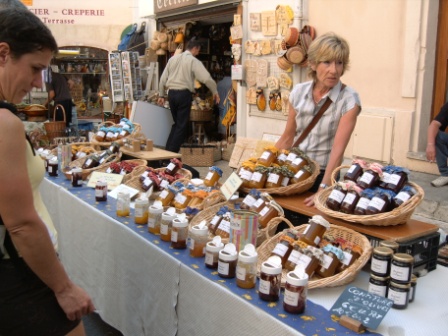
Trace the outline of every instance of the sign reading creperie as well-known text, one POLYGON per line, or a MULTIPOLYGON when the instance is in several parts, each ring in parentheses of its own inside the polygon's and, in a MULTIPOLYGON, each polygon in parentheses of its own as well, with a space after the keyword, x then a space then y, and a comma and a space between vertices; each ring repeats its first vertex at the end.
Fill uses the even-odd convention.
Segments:
POLYGON ((175 9, 183 7, 185 7, 198 4, 198 0, 154 0, 154 12, 155 14, 175 9))

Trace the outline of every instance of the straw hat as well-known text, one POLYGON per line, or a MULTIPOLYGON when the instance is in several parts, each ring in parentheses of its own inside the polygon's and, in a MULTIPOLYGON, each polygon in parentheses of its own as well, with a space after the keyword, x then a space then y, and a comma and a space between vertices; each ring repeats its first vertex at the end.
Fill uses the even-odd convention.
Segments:
POLYGON ((284 39, 287 45, 291 47, 296 45, 298 43, 299 35, 300 34, 298 29, 295 27, 291 27, 293 26, 287 28, 284 39))
POLYGON ((288 60, 285 56, 282 56, 277 58, 277 64, 280 69, 287 71, 292 68, 293 64, 293 63, 288 60))
POLYGON ((289 48, 286 54, 286 57, 291 63, 296 64, 300 64, 303 60, 305 58, 305 54, 306 54, 303 49, 299 46, 295 46, 290 48, 289 48))

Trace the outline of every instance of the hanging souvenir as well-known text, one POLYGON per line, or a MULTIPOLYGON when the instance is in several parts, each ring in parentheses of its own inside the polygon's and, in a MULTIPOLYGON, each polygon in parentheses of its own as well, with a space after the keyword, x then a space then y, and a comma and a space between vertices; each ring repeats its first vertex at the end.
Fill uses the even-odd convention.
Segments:
POLYGON ((277 25, 275 15, 275 11, 265 11, 261 13, 261 17, 262 31, 263 35, 268 36, 276 36, 277 34, 277 25))
POLYGON ((256 103, 258 110, 263 111, 265 111, 266 107, 266 99, 263 91, 264 90, 259 88, 259 89, 256 90, 257 95, 256 102, 256 103))
POLYGON ((278 92, 275 98, 276 99, 275 102, 275 110, 278 111, 282 111, 282 99, 281 92, 278 92))
POLYGON ((259 13, 250 13, 250 30, 256 32, 262 31, 261 30, 261 14, 259 13))
POLYGON ((248 104, 250 104, 255 105, 257 102, 257 91, 255 87, 250 87, 250 88, 246 90, 246 100, 248 104))
POLYGON ((291 77, 287 74, 285 73, 281 73, 279 77, 280 86, 281 88, 290 89, 292 85, 292 81, 291 77))
POLYGON ((274 91, 270 91, 269 98, 269 107, 271 111, 275 111, 276 109, 276 105, 277 97, 279 93, 279 91, 277 90, 272 90, 274 91))
POLYGON ((281 101, 282 107, 281 106, 282 114, 285 115, 285 116, 289 114, 289 101, 290 91, 288 90, 283 90, 281 93, 282 97, 281 101))
POLYGON ((183 28, 181 27, 179 27, 176 35, 174 41, 175 43, 179 44, 184 42, 184 37, 183 28))
POLYGON ((272 50, 271 49, 271 40, 263 40, 259 42, 261 43, 260 44, 261 54, 263 55, 267 55, 271 54, 272 50))
POLYGON ((253 54, 255 50, 255 43, 253 41, 247 40, 245 43, 245 53, 248 54, 253 54))
POLYGON ((267 86, 268 66, 268 61, 264 59, 261 59, 257 61, 257 87, 262 88, 266 87, 267 86))

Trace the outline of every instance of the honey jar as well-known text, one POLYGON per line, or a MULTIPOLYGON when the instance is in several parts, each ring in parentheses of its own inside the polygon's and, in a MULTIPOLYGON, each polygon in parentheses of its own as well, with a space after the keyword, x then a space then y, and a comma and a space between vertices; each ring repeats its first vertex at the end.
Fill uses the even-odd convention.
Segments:
POLYGON ((286 162, 289 152, 289 150, 283 149, 278 152, 277 157, 275 161, 276 164, 280 166, 283 166, 286 162))
POLYGON ((222 238, 228 238, 230 237, 230 233, 231 217, 230 212, 225 212, 227 213, 223 214, 222 219, 216 229, 214 233, 216 235, 222 236, 220 237, 222 238))
POLYGON ((259 213, 259 217, 258 222, 260 227, 265 228, 272 219, 276 217, 284 216, 284 211, 282 207, 276 202, 272 200, 267 203, 266 203, 264 207, 259 213))
POLYGON ((205 267, 213 269, 217 269, 218 265, 219 251, 223 249, 224 245, 221 240, 221 236, 216 236, 211 239, 213 240, 206 243, 205 252, 205 267))
POLYGON ((204 257, 206 245, 208 241, 208 228, 204 219, 197 225, 193 226, 189 228, 187 243, 187 246, 189 250, 189 255, 192 257, 204 257))
POLYGON ((252 244, 247 244, 242 251, 239 252, 237 265, 236 272, 236 283, 238 287, 246 289, 254 288, 256 284, 257 270, 257 264, 258 254, 254 245, 252 244))
POLYGON ((271 302, 275 302, 279 300, 279 296, 281 287, 282 267, 281 258, 277 256, 271 256, 265 261, 261 264, 259 287, 258 290, 259 296, 261 300, 271 302))
POLYGON ((177 209, 181 210, 186 208, 189 204, 193 196, 193 191, 189 189, 184 189, 178 191, 172 202, 173 206, 177 209))
POLYGON ((290 254, 292 250, 292 247, 296 238, 295 234, 291 231, 285 231, 279 238, 278 242, 275 246, 271 253, 271 256, 277 256, 281 259, 280 260, 282 267, 283 267, 288 259, 290 254))
POLYGON ((119 217, 125 217, 130 215, 130 194, 127 192, 118 192, 117 196, 116 209, 116 215, 119 217))
POLYGON ((329 277, 335 275, 336 271, 344 257, 343 251, 337 247, 330 244, 323 247, 324 254, 322 264, 316 269, 316 274, 323 278, 329 277))
POLYGON ((260 191, 259 193, 256 189, 252 189, 243 199, 240 206, 242 208, 240 209, 250 210, 254 204, 259 198, 260 200, 260 191))
POLYGON ((237 175, 241 178, 242 182, 242 187, 247 188, 249 188, 251 179, 256 165, 251 162, 246 162, 241 165, 237 172, 237 175))
POLYGON ((316 248, 312 246, 307 246, 302 250, 302 254, 297 261, 297 267, 303 268, 310 278, 312 277, 317 269, 323 261, 324 256, 324 252, 320 249, 316 248))
POLYGON ((307 244, 301 241, 296 241, 293 243, 293 247, 289 256, 285 264, 284 268, 290 271, 293 271, 297 265, 302 255, 303 255, 302 250, 308 246, 307 244))
POLYGON ((336 273, 340 273, 348 268, 362 255, 362 251, 361 247, 355 244, 349 243, 347 241, 347 243, 341 246, 344 255, 343 259, 342 259, 339 267, 337 268, 336 273))
POLYGON ((148 224, 149 208, 149 203, 148 199, 144 199, 138 198, 140 199, 136 199, 135 203, 134 212, 134 220, 135 224, 146 225, 148 224))
POLYGON ((298 239, 308 245, 314 246, 318 246, 320 242, 326 231, 330 228, 330 224, 326 219, 319 215, 315 215, 309 220, 309 224, 303 233, 303 235, 298 239))
POLYGON ((254 171, 248 184, 249 187, 259 189, 264 188, 265 183, 267 179, 268 169, 269 168, 262 165, 256 165, 254 171))
POLYGON ((189 223, 187 218, 185 214, 183 213, 174 218, 172 222, 171 239, 171 247, 174 249, 186 249, 187 247, 188 227, 189 223))
POLYGON ((108 133, 108 128, 106 127, 101 127, 97 132, 95 135, 95 140, 99 142, 103 142, 105 139, 107 131, 108 133))
POLYGON ((155 201, 150 207, 149 205, 148 214, 148 231, 151 233, 156 234, 160 234, 160 229, 161 215, 163 212, 163 206, 161 202, 159 201, 155 201))
POLYGON ((162 190, 157 198, 158 201, 161 201, 163 206, 169 206, 176 195, 177 194, 177 190, 173 187, 172 186, 168 186, 168 187, 163 190, 162 190))
POLYGON ((295 159, 290 162, 288 160, 285 165, 292 171, 296 174, 298 172, 304 167, 307 165, 308 165, 308 160, 306 156, 304 155, 298 155, 295 159))
POLYGON ((276 165, 269 168, 267 179, 264 186, 266 188, 277 188, 281 186, 283 178, 282 170, 281 170, 280 166, 276 165))
POLYGON ((171 241, 171 239, 172 221, 176 218, 175 208, 171 207, 161 214, 160 231, 160 238, 162 241, 169 242, 171 241))
POLYGON ((312 175, 313 171, 311 165, 305 165, 298 170, 291 179, 290 182, 290 184, 294 184, 302 182, 306 180, 312 175))
POLYGON ((207 187, 212 187, 216 186, 216 185, 223 174, 222 170, 219 167, 213 166, 209 168, 209 171, 206 176, 203 182, 207 187))
POLYGON ((273 146, 268 146, 270 147, 265 147, 263 153, 257 161, 257 165, 262 165, 266 167, 270 167, 272 163, 276 160, 277 156, 278 150, 277 148, 273 146))

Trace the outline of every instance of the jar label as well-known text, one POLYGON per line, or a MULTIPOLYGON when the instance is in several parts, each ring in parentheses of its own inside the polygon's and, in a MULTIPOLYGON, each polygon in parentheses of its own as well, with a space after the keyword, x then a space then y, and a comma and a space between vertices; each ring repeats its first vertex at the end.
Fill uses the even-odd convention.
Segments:
POLYGON ((216 225, 221 217, 219 215, 215 215, 210 222, 211 225, 216 225))
POLYGON ((367 207, 370 201, 368 198, 362 197, 358 202, 356 206, 357 207, 364 209, 364 210, 368 208, 367 207))
POLYGON ((312 258, 304 254, 302 254, 297 262, 298 267, 299 265, 304 269, 306 269, 311 262, 312 260, 312 258))
POLYGON ((284 177, 281 184, 284 188, 285 187, 289 184, 290 178, 288 177, 284 177))
POLYGON ((269 176, 267 182, 275 184, 277 184, 279 180, 280 176, 277 174, 269 174, 269 176))
POLYGON ((301 252, 297 250, 293 250, 288 258, 288 261, 292 263, 297 264, 302 254, 301 252))
POLYGON ((353 173, 357 166, 358 165, 351 165, 349 169, 348 169, 346 174, 350 174, 353 173))
POLYGON ((270 295, 270 288, 271 284, 270 281, 268 281, 260 279, 259 284, 259 292, 264 293, 262 294, 270 295))
POLYGON ((93 159, 89 158, 85 161, 84 165, 87 167, 89 167, 91 165, 92 161, 92 160, 93 159))
POLYGON ((156 221, 156 217, 151 217, 151 215, 149 215, 148 220, 148 227, 154 228, 155 226, 156 221))
POLYGON ((175 201, 180 204, 184 204, 187 199, 187 197, 181 193, 177 193, 175 197, 175 201))
POLYGON ((314 239, 314 243, 316 246, 319 245, 320 241, 321 241, 321 237, 320 236, 316 236, 314 239))
POLYGON ((114 137, 114 133, 110 131, 108 133, 107 131, 106 138, 113 138, 114 137))
POLYGON ((385 172, 383 172, 383 175, 381 179, 383 182, 387 184, 388 183, 390 183, 390 179, 391 175, 389 173, 385 172))
POLYGON ((287 161, 293 162, 297 157, 298 155, 295 153, 289 153, 287 157, 287 161))
POLYGON ((288 250, 288 246, 284 245, 285 244, 277 243, 273 251, 272 250, 272 254, 275 254, 282 257, 285 256, 285 255, 288 250))
POLYGON ((322 259, 321 265, 323 268, 328 269, 333 261, 334 260, 333 257, 327 256, 329 255, 325 254, 323 256, 323 261, 322 259))
POLYGON ((260 182, 262 178, 263 174, 262 174, 259 172, 255 172, 252 174, 251 181, 258 182, 260 182))
POLYGON ((343 201, 343 203, 348 203, 346 204, 352 205, 356 198, 356 195, 352 193, 347 193, 343 201))
POLYGON ((159 194, 159 198, 161 199, 165 199, 168 195, 169 192, 165 189, 166 190, 164 190, 159 194))
POLYGON ((95 197, 96 197, 100 198, 104 196, 104 193, 102 189, 95 189, 95 197))
POLYGON ((104 138, 106 134, 105 133, 104 131, 98 131, 97 134, 98 137, 104 138))
POLYGON ((144 208, 136 207, 135 208, 135 213, 134 211, 135 217, 141 218, 145 216, 144 215, 146 211, 144 208))
POLYGON ((208 172, 205 178, 205 180, 210 181, 212 178, 214 174, 214 173, 210 171, 211 172, 208 172))
POLYGON ((384 200, 380 198, 375 196, 376 197, 373 197, 371 201, 370 201, 368 206, 371 207, 372 207, 380 211, 382 210, 385 204, 385 202, 384 200))
POLYGON ((286 161, 287 157, 288 156, 284 153, 281 153, 279 156, 278 154, 277 161, 286 161))
POLYGON ((293 162, 292 163, 292 164, 297 166, 299 165, 304 161, 303 158, 299 157, 295 158, 293 162))
POLYGON ((394 197, 397 199, 401 200, 403 203, 409 200, 410 198, 410 194, 406 192, 400 192, 394 197))
POLYGON ((329 196, 329 198, 334 200, 338 203, 342 203, 343 199, 344 199, 345 195, 344 193, 338 190, 334 189, 329 196))
POLYGON ((263 160, 267 161, 271 155, 271 152, 269 151, 264 151, 260 157, 261 160, 263 160))
POLYGON ((178 233, 177 231, 173 229, 171 233, 171 241, 173 242, 177 242, 178 240, 178 233))
POLYGON ((299 179, 304 173, 304 172, 303 170, 299 170, 294 176, 295 179, 299 179))
POLYGON ((238 172, 238 176, 242 177, 247 171, 246 169, 242 167, 238 172))
POLYGON ((300 296, 299 292, 293 292, 285 289, 284 294, 284 303, 291 306, 296 307, 298 306, 300 296))
POLYGON ((372 181, 374 177, 374 175, 372 175, 372 174, 368 172, 364 172, 360 179, 360 181, 366 183, 366 184, 370 184, 372 181))
POLYGON ((164 180, 161 180, 160 184, 160 188, 163 189, 165 189, 169 184, 169 182, 168 181, 163 179, 164 180))
POLYGON ((393 261, 392 263, 390 273, 390 277, 395 280, 402 281, 409 281, 410 279, 410 272, 411 268, 410 265, 407 267, 403 267, 395 265, 394 265, 393 261))
POLYGON ((224 220, 222 220, 219 225, 218 228, 218 230, 224 231, 228 233, 230 233, 230 221, 224 220))
POLYGON ((401 179, 401 176, 396 174, 392 174, 391 176, 390 174, 390 180, 389 178, 388 183, 393 184, 395 186, 397 186, 399 183, 401 179))
POLYGON ((160 234, 163 235, 167 235, 169 230, 169 225, 163 224, 160 227, 160 234))
POLYGON ((270 208, 267 206, 266 206, 260 211, 260 215, 261 217, 266 215, 266 214, 269 210, 270 208))
POLYGON ((343 250, 344 257, 342 261, 341 260, 342 264, 343 264, 347 266, 349 265, 352 259, 353 255, 351 253, 344 251, 343 250))
POLYGON ((195 246, 195 240, 193 238, 189 237, 187 239, 187 246, 190 250, 194 250, 195 246))
POLYGON ((108 167, 106 171, 106 173, 112 173, 113 171, 113 169, 109 167, 108 167))
POLYGON ((218 261, 218 273, 224 275, 229 275, 229 272, 230 264, 226 262, 218 261))
POLYGON ((250 171, 249 170, 245 170, 241 175, 241 178, 247 180, 251 180, 253 173, 250 171))
POLYGON ((406 291, 400 292, 395 290, 391 287, 389 287, 388 296, 388 298, 394 301, 394 305, 398 305, 403 306, 407 304, 408 298, 408 291, 406 291))
POLYGON ((386 296, 387 286, 382 286, 370 283, 369 282, 368 292, 384 297, 386 296))
POLYGON ((170 162, 166 168, 167 170, 172 171, 173 171, 176 166, 174 163, 170 162))
POLYGON ((246 280, 246 274, 247 272, 245 267, 240 267, 242 266, 237 265, 236 271, 236 275, 237 279, 244 281, 246 280))
POLYGON ((258 198, 260 199, 257 199, 253 205, 255 208, 259 208, 264 202, 264 199, 262 198, 258 198))
POLYGON ((381 274, 386 274, 387 272, 389 262, 387 261, 380 260, 374 257, 372 257, 371 264, 371 270, 374 272, 381 274))
POLYGON ((213 253, 211 252, 206 251, 205 254, 205 264, 208 265, 212 266, 214 264, 215 258, 213 253))
POLYGON ((243 204, 244 204, 250 207, 255 204, 256 200, 254 197, 248 194, 245 198, 244 197, 243 204))

